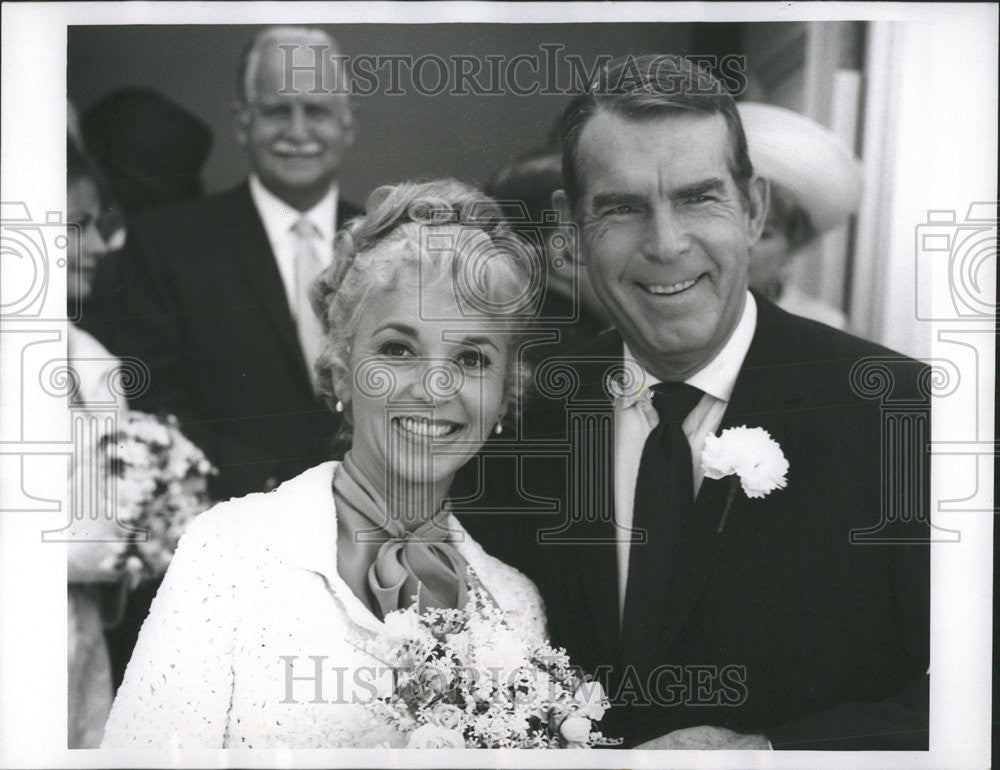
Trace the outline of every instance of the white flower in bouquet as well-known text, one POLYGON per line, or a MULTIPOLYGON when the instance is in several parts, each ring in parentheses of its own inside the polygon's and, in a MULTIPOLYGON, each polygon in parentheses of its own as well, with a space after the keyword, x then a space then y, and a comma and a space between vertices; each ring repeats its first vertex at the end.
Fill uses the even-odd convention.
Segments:
POLYGON ((454 730, 460 727, 464 717, 464 712, 455 705, 443 703, 439 703, 432 708, 430 712, 429 717, 432 723, 447 729, 454 730))
POLYGON ((512 697, 519 703, 530 707, 532 713, 538 713, 545 710, 548 703, 558 698, 558 691, 556 684, 547 672, 537 668, 525 659, 525 664, 507 677, 506 684, 512 688, 512 697))
POLYGON ((580 683, 573 696, 573 701, 578 713, 583 716, 596 721, 602 720, 609 705, 609 703, 601 683, 594 681, 580 683))
POLYGON ((115 560, 116 568, 129 575, 133 583, 161 575, 167 568, 181 536, 193 517, 211 505, 207 492, 207 476, 216 472, 203 453, 182 434, 174 417, 163 418, 138 412, 128 412, 120 416, 116 431, 100 439, 105 466, 113 477, 109 490, 114 492, 115 515, 119 521, 136 531, 128 541, 120 544, 115 560))
POLYGON ((123 464, 130 467, 151 467, 153 460, 153 456, 148 445, 136 440, 124 440, 119 443, 116 449, 116 453, 118 461, 123 464))
POLYGON ((565 739, 570 743, 575 744, 585 744, 589 738, 592 727, 592 723, 588 718, 577 715, 566 717, 560 726, 560 732, 565 739))
POLYGON ((472 636, 466 628, 461 631, 445 634, 445 640, 449 647, 455 651, 461 659, 468 659, 471 655, 472 636))
POLYGON ((409 747, 559 748, 617 744, 594 729, 590 716, 602 715, 607 702, 600 686, 589 688, 572 668, 564 651, 523 639, 470 569, 469 601, 464 609, 427 609, 421 613, 414 607, 386 616, 385 633, 368 645, 369 652, 384 664, 394 666, 393 691, 367 704, 372 713, 409 737, 409 747))
MULTIPOLYGON (((134 440, 145 446, 161 449, 171 446, 170 420, 166 423, 154 417, 152 419, 140 419, 130 421, 129 425, 131 434, 134 440)), ((137 414, 133 412, 129 416, 137 414)))
POLYGON ((471 636, 470 643, 474 648, 474 663, 477 669, 494 678, 504 679, 511 676, 528 662, 528 651, 526 643, 512 629, 496 628, 491 635, 481 633, 471 636))
POLYGON ((465 742, 461 732, 454 728, 450 729, 433 724, 424 724, 414 730, 409 736, 407 748, 433 749, 450 748, 465 748, 465 742))
POLYGON ((394 644, 423 636, 431 637, 425 631, 419 620, 418 613, 411 607, 406 609, 393 611, 385 615, 384 622, 384 638, 389 644, 394 644))
POLYGON ((408 703, 420 707, 427 706, 439 701, 452 687, 451 672, 450 667, 426 662, 418 665, 411 671, 401 673, 398 688, 403 697, 408 703))

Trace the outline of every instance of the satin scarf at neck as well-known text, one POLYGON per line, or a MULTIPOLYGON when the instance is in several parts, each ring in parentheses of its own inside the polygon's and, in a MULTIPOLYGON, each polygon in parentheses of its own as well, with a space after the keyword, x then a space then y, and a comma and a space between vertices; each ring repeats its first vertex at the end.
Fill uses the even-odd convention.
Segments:
POLYGON ((333 490, 338 510, 353 513, 355 517, 372 525, 368 530, 358 529, 355 538, 367 531, 374 534, 380 530, 389 538, 381 544, 367 575, 367 583, 376 600, 378 613, 382 619, 390 612, 407 607, 416 601, 420 610, 431 608, 463 608, 468 598, 467 562, 447 538, 449 533, 445 524, 450 512, 445 505, 412 531, 406 530, 399 517, 389 510, 386 501, 359 470, 349 451, 333 477, 333 490))

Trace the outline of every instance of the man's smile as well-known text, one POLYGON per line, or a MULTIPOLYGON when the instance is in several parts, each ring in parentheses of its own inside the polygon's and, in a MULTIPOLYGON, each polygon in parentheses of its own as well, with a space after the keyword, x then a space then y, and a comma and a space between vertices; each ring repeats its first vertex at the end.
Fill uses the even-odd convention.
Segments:
POLYGON ((312 158, 321 155, 324 150, 323 146, 317 142, 311 142, 304 144, 296 144, 280 140, 275 142, 271 146, 271 152, 276 155, 289 158, 312 158))
POLYGON ((636 284, 644 291, 649 294, 657 296, 674 296, 686 292, 696 285, 705 276, 703 274, 695 278, 686 280, 670 284, 659 284, 640 282, 636 284))

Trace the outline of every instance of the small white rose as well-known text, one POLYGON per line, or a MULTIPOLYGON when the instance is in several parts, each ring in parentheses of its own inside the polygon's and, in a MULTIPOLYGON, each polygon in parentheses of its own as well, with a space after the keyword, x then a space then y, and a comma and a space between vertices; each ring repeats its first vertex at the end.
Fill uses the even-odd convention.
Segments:
POLYGON ((581 716, 597 721, 602 719, 608 707, 608 702, 602 686, 598 681, 582 682, 574 694, 573 699, 578 708, 577 713, 581 716))
POLYGON ((461 723, 464 713, 461 709, 454 705, 441 703, 436 705, 432 710, 430 714, 430 719, 437 725, 443 728, 454 730, 458 728, 461 723))
POLYGON ((455 748, 465 748, 465 742, 459 730, 446 728, 435 724, 424 724, 417 728, 409 735, 407 748, 428 749, 455 748))
POLYGON ((585 717, 574 715, 566 718, 562 723, 560 727, 560 732, 565 740, 571 743, 584 743, 588 740, 591 730, 591 721, 585 717))

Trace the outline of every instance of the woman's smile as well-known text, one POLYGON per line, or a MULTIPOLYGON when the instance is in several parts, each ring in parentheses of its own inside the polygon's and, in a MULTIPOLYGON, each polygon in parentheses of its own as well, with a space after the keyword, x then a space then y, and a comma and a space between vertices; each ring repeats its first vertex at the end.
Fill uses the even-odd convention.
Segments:
POLYGON ((462 428, 461 424, 445 420, 433 420, 423 416, 398 416, 392 418, 392 425, 398 430, 410 436, 440 438, 452 435, 462 428))

